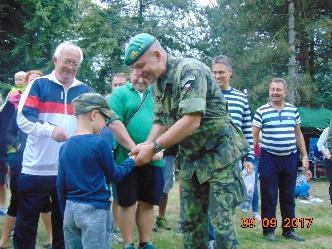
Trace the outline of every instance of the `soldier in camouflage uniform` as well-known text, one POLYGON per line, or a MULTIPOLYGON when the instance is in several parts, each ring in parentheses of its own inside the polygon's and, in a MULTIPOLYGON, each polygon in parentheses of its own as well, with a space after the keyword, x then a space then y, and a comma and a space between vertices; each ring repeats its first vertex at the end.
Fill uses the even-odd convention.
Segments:
POLYGON ((240 248, 234 221, 234 208, 243 201, 244 193, 244 185, 240 176, 238 162, 249 150, 249 146, 241 133, 232 122, 227 110, 227 103, 224 97, 220 95, 220 91, 209 68, 195 59, 175 58, 167 54, 155 37, 148 34, 140 34, 132 38, 126 49, 125 58, 125 64, 132 66, 133 80, 139 82, 158 82, 154 86, 155 115, 153 128, 146 142, 136 146, 130 153, 137 156, 137 163, 146 164, 154 154, 174 144, 179 144, 179 148, 176 165, 180 168, 182 219, 183 217, 184 249, 202 249, 207 248, 207 213, 209 212, 215 231, 217 248, 240 248))

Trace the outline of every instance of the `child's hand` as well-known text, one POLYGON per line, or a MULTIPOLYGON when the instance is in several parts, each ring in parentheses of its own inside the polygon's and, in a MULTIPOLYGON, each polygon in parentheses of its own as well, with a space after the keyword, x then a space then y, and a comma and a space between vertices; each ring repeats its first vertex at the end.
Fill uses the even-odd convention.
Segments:
POLYGON ((135 161, 135 166, 138 167, 142 166, 144 165, 139 165, 137 164, 137 160, 136 159, 137 155, 133 155, 128 157, 132 159, 135 161))

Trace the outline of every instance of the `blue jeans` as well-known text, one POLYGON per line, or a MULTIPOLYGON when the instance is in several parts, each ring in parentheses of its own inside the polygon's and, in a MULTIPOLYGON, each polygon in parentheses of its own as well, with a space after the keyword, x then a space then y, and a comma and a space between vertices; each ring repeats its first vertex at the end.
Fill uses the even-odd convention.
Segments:
POLYGON ((67 200, 65 209, 64 218, 64 229, 65 249, 77 249, 90 248, 107 249, 111 248, 111 242, 113 222, 112 216, 110 210, 103 209, 99 209, 91 205, 67 200))

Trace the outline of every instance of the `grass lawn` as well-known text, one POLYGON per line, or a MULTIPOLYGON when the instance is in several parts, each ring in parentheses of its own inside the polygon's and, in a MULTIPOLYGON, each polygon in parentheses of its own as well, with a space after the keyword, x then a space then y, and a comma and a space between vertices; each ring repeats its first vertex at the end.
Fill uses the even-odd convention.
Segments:
MULTIPOLYGON (((276 229, 277 241, 275 243, 266 241, 262 237, 262 232, 260 224, 257 224, 255 228, 241 228, 241 217, 251 217, 250 213, 243 213, 238 208, 236 218, 237 226, 240 239, 241 249, 293 249, 297 248, 320 249, 332 249, 332 207, 329 200, 328 193, 328 181, 318 180, 320 181, 311 181, 312 188, 311 195, 321 199, 325 202, 317 204, 307 204, 296 202, 296 217, 301 218, 313 218, 313 222, 310 228, 298 228, 297 232, 305 237, 306 241, 304 242, 295 242, 284 239, 281 235, 281 228, 276 229)), ((176 231, 179 214, 179 206, 178 183, 171 191, 167 215, 173 229, 172 231, 160 231, 153 234, 153 241, 156 248, 167 249, 179 249, 183 248, 181 235, 176 231)), ((278 224, 281 223, 279 208, 278 205, 278 224)), ((122 249, 121 245, 114 245, 113 248, 118 249, 122 249)))
MULTIPOLYGON (((278 228, 276 233, 278 241, 274 243, 266 241, 262 238, 260 223, 253 228, 241 228, 241 218, 246 217, 251 217, 249 213, 244 213, 239 210, 237 210, 236 220, 242 249, 293 249, 297 248, 316 249, 332 249, 332 207, 329 203, 328 192, 328 185, 327 181, 320 180, 311 182, 312 188, 311 194, 315 197, 322 199, 325 202, 314 204, 307 204, 296 202, 296 216, 299 218, 313 218, 313 222, 310 228, 298 228, 297 232, 305 237, 306 241, 304 242, 294 242, 282 238, 280 228, 278 228)), ((178 183, 170 193, 167 216, 173 229, 170 231, 161 231, 153 233, 153 241, 156 248, 167 249, 179 249, 183 248, 182 243, 182 236, 177 232, 177 228, 179 213, 179 206, 178 183)), ((46 235, 42 223, 40 222, 37 241, 37 249, 42 248, 41 246, 46 239, 46 235)), ((0 230, 2 233, 2 227, 4 222, 4 218, 0 217, 0 230)), ((113 245, 113 249, 122 249, 122 245, 113 245)), ((278 224, 281 224, 280 214, 278 209, 278 224)))

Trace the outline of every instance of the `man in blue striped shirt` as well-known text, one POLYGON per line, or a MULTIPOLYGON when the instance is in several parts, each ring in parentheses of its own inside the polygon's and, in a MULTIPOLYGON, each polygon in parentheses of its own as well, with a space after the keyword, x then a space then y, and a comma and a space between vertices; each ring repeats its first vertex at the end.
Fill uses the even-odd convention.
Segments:
POLYGON ((297 172, 298 148, 302 156, 302 164, 307 169, 309 165, 308 158, 304 140, 300 127, 301 120, 297 108, 285 101, 287 94, 287 84, 285 80, 281 78, 273 78, 269 87, 269 94, 270 102, 260 107, 256 112, 253 121, 253 129, 254 147, 258 146, 259 138, 259 133, 262 132, 262 149, 260 165, 261 207, 263 234, 266 239, 271 241, 275 241, 274 231, 276 227, 276 209, 278 197, 278 188, 280 195, 280 207, 282 219, 282 224, 283 236, 286 238, 304 242, 304 238, 296 234, 293 227, 288 221, 295 217, 295 201, 294 192, 296 181, 297 172))
MULTIPOLYGON (((240 91, 230 86, 230 80, 232 73, 232 67, 230 58, 224 55, 219 55, 213 59, 212 66, 212 70, 215 79, 217 83, 221 90, 221 94, 223 94, 226 99, 228 103, 228 110, 231 116, 233 123, 242 131, 251 147, 253 148, 253 140, 251 122, 251 113, 246 95, 240 91)), ((253 151, 246 156, 242 166, 250 173, 252 173, 254 156, 253 151)), ((209 221, 209 249, 214 248, 214 232, 212 224, 209 221)))
MULTIPOLYGON (((253 148, 252 124, 251 113, 248 102, 246 94, 234 88, 230 84, 230 80, 232 73, 232 67, 230 58, 224 55, 219 55, 213 59, 212 66, 212 71, 214 75, 216 81, 228 103, 228 110, 232 118, 233 123, 242 131, 251 147, 253 148)), ((253 152, 248 154, 245 161, 243 166, 250 171, 251 171, 253 167, 252 163, 254 158, 253 152)))

